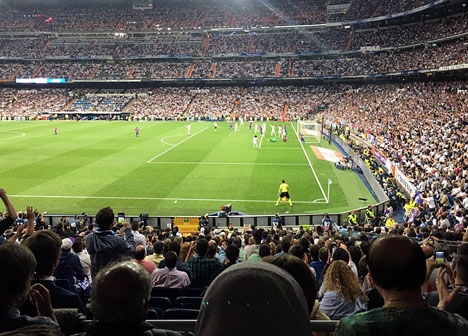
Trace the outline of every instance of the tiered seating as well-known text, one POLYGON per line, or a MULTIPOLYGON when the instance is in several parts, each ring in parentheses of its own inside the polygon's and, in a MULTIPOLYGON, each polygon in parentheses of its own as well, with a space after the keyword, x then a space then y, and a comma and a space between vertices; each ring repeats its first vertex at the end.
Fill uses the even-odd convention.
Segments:
POLYGON ((168 288, 154 287, 152 291, 149 305, 151 317, 155 319, 196 319, 201 305, 205 288, 194 288, 188 287, 184 289, 168 288))

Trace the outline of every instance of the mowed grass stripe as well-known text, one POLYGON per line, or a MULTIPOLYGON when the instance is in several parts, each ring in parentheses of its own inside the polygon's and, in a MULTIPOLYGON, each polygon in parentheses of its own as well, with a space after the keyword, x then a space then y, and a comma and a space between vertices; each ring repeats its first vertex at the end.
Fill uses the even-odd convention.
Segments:
MULTIPOLYGON (((206 131, 187 139, 186 122, 130 122, 118 121, 48 122, 10 122, 0 123, 0 135, 17 128, 26 132, 24 137, 0 142, 2 185, 10 195, 16 195, 15 204, 20 209, 33 202, 38 209, 52 213, 79 213, 84 210, 93 213, 103 206, 111 205, 117 210, 135 214, 148 211, 151 215, 197 215, 218 210, 221 202, 235 202, 233 209, 251 214, 270 214, 277 211, 273 205, 276 199, 278 186, 283 178, 291 185, 291 194, 296 207, 290 209, 281 204, 278 210, 299 213, 322 212, 361 206, 356 197, 372 198, 356 174, 350 171, 337 171, 332 163, 316 160, 311 150, 305 149, 324 188, 329 177, 333 180, 330 205, 312 204, 314 200, 323 198, 298 141, 291 133, 287 143, 263 141, 261 149, 253 149, 252 144, 253 131, 244 126, 238 133, 228 130, 228 123, 219 123, 218 132, 214 132, 211 123, 204 122, 192 123, 192 135, 207 127, 206 131), (170 148, 170 143, 182 142, 180 145, 147 165, 148 160, 170 148), (136 125, 141 129, 141 137, 137 139, 134 132, 136 125), (59 135, 53 136, 54 126, 59 128, 59 135), (54 195, 59 197, 41 197, 41 195, 54 195), (25 194, 32 197, 19 197, 25 194)), ((292 128, 288 125, 288 131, 292 133, 292 128)), ((321 146, 328 147, 324 141, 321 146)))
MULTIPOLYGON (((8 195, 16 198, 22 198, 37 199, 41 198, 50 199, 93 199, 116 200, 126 200, 130 201, 141 200, 149 200, 172 201, 191 201, 204 202, 208 201, 223 202, 242 202, 265 203, 271 203, 271 200, 262 200, 224 199, 219 199, 209 198, 205 199, 199 198, 168 198, 146 197, 121 197, 115 196, 111 197, 107 196, 103 197, 97 196, 81 196, 77 195, 71 196, 49 195, 8 195)), ((308 203, 310 202, 298 201, 296 203, 308 203)))

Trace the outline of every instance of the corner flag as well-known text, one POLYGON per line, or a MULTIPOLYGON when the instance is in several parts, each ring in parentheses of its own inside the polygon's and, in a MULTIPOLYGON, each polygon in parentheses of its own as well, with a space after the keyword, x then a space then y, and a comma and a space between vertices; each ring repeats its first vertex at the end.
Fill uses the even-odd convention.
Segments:
POLYGON ((332 181, 329 177, 328 182, 328 184, 332 184, 332 181))

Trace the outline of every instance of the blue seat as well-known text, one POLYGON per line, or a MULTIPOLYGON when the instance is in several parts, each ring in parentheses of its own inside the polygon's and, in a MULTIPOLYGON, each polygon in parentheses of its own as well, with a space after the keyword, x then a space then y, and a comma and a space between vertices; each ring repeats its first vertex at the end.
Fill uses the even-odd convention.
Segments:
POLYGON ((70 283, 68 279, 57 279, 56 278, 55 283, 58 287, 60 287, 69 291, 71 291, 71 287, 70 283))
POLYGON ((164 318, 164 310, 160 308, 152 308, 150 307, 147 312, 147 317, 145 317, 149 320, 153 320, 162 319, 164 318))
POLYGON ((195 309, 175 308, 170 308, 166 310, 164 315, 164 319, 175 319, 192 320, 197 319, 199 313, 199 309, 195 309))
POLYGON ((163 310, 164 311, 172 306, 172 303, 169 298, 165 297, 158 297, 152 296, 150 297, 149 306, 151 308, 159 308, 163 310))
POLYGON ((174 304, 176 298, 183 295, 184 291, 183 289, 176 288, 172 288, 154 287, 151 292, 151 296, 154 297, 165 297, 169 298, 172 304, 174 304))

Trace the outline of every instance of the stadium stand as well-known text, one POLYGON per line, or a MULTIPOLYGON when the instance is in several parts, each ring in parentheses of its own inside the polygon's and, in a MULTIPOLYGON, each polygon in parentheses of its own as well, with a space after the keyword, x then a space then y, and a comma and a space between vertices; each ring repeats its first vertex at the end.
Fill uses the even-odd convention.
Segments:
MULTIPOLYGON (((368 293, 367 269, 361 258, 367 254, 370 241, 384 234, 404 235, 419 242, 427 257, 427 277, 422 293, 435 292, 442 299, 447 292, 433 281, 438 270, 432 256, 434 250, 444 250, 445 270, 451 269, 450 262, 460 254, 466 254, 468 239, 468 188, 466 181, 468 166, 468 113, 467 50, 468 22, 464 1, 330 1, 270 0, 268 6, 254 1, 158 1, 153 10, 133 10, 128 0, 114 0, 111 7, 104 1, 68 1, 65 6, 37 1, 25 2, 1 1, 0 9, 0 120, 74 119, 169 120, 288 120, 311 119, 322 121, 334 140, 344 142, 362 159, 388 196, 385 212, 377 213, 379 227, 359 219, 357 225, 338 228, 332 225, 322 228, 257 228, 269 245, 266 250, 281 253, 282 240, 303 247, 306 264, 318 260, 319 250, 328 255, 337 250, 357 275, 363 290, 368 293), (62 85, 20 85, 18 79, 66 79, 62 85), (405 212, 404 218, 388 216, 390 212, 405 212)), ((211 231, 204 237, 216 241, 215 259, 230 245, 236 245, 241 251, 257 233, 248 225, 241 229, 211 231)), ((0 223, 0 244, 20 243, 32 233, 13 223, 16 213, 5 192, 0 190, 7 211, 0 223)), ((183 238, 175 231, 144 227, 139 229, 148 239, 148 253, 152 252, 153 238, 191 244, 201 238, 201 232, 183 238)), ((313 308, 320 321, 311 321, 311 331, 333 332, 338 324, 319 311, 319 305, 313 308)), ((160 327, 187 332, 195 330, 195 320, 176 321, 158 320, 150 322, 160 327)), ((188 290, 164 300, 167 306, 161 307, 148 297, 148 303, 162 310, 172 309, 171 302, 181 301, 188 290)), ((89 233, 88 223, 80 216, 74 235, 83 237, 89 233)), ((11 308, 8 303, 0 307, 0 325, 9 318, 3 311, 11 308)), ((57 319, 64 330, 70 330, 73 323, 57 319)), ((164 312, 153 310, 147 316, 161 318, 164 312)), ((201 299, 204 289, 197 289, 196 306, 201 299)), ((315 277, 321 283, 326 274, 326 269, 315 277)), ((79 322, 73 332, 85 332, 79 322)), ((55 319, 48 310, 39 314, 55 319)), ((441 308, 451 311, 441 300, 441 308)), ((56 323, 47 319, 49 326, 56 323)))

